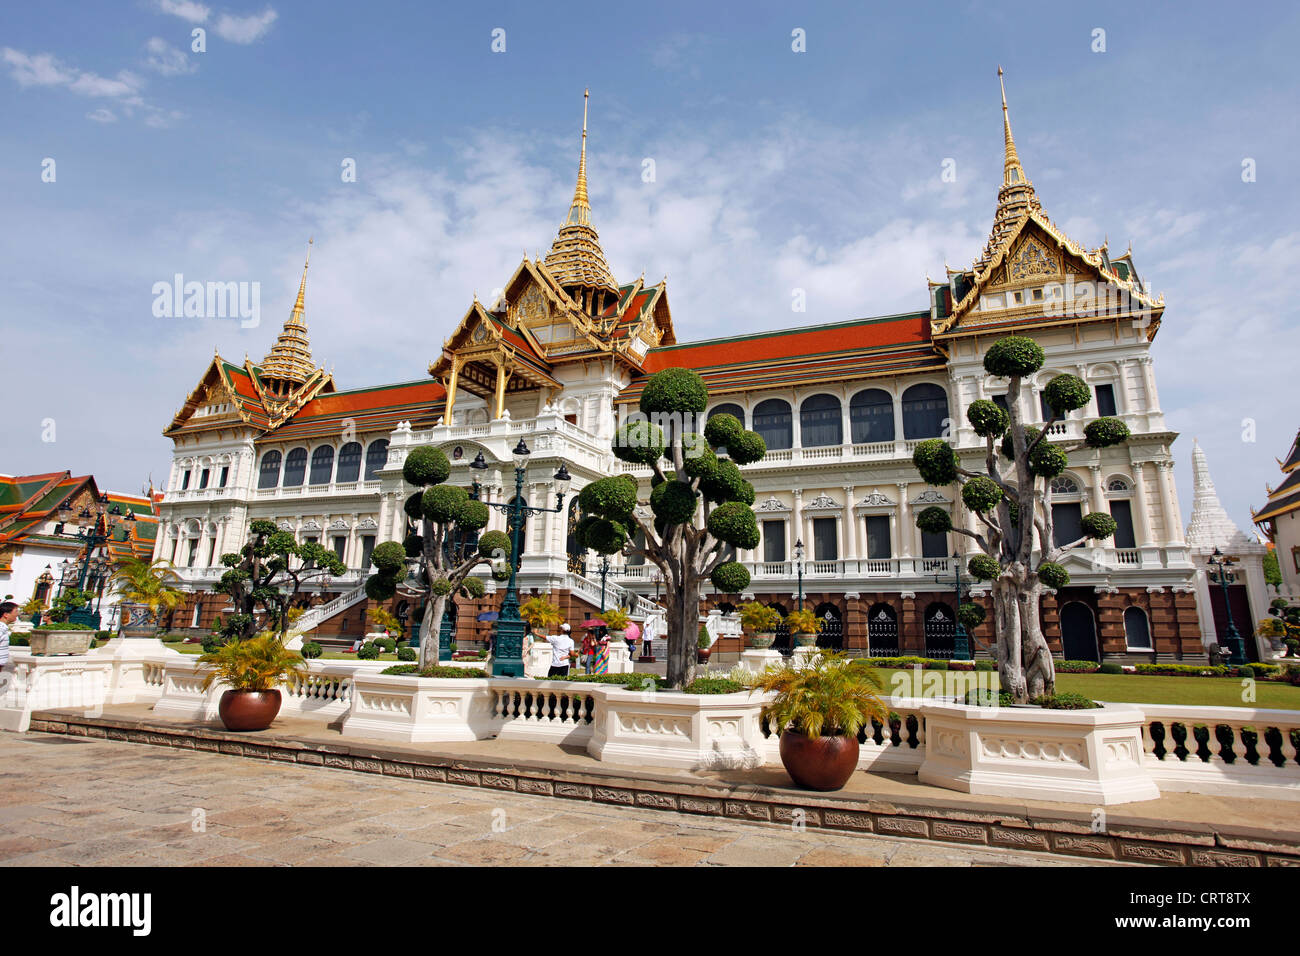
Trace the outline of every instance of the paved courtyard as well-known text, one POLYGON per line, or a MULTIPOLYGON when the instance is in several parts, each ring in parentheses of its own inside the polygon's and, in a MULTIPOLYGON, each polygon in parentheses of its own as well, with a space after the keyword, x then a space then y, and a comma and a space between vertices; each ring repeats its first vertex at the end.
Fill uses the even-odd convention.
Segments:
POLYGON ((570 802, 560 799, 248 759, 235 756, 42 733, 0 734, 0 866, 140 866, 633 865, 852 866, 1097 865, 1035 853, 748 824, 667 812, 570 802))

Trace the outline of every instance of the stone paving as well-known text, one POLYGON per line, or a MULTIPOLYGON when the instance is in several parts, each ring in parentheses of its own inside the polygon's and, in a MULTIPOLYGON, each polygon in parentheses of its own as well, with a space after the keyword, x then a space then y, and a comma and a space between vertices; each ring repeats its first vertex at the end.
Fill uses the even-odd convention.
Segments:
POLYGON ((868 866, 1097 865, 1101 863, 991 847, 972 847, 705 819, 677 813, 581 803, 569 805, 555 799, 324 768, 250 760, 236 756, 41 733, 0 736, 0 866, 318 866, 567 865, 868 866))

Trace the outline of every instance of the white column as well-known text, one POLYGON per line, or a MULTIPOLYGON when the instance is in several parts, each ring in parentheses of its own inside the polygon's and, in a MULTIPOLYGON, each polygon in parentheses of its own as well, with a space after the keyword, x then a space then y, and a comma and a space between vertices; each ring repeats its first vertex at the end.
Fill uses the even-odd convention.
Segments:
POLYGON ((1154 376, 1153 361, 1149 356, 1143 356, 1138 360, 1144 385, 1145 399, 1146 406, 1145 411, 1150 412, 1156 412, 1160 411, 1154 376))
POLYGON ((849 560, 855 560, 859 558, 857 531, 853 508, 855 489, 854 485, 842 486, 845 494, 844 508, 841 514, 841 547, 844 551, 842 556, 849 560))
POLYGON ((805 544, 805 551, 808 551, 809 543, 804 539, 802 500, 802 489, 793 489, 793 510, 792 523, 787 543, 787 560, 793 560, 795 543, 802 540, 805 544))
POLYGON ((1157 476, 1164 514, 1165 534, 1166 543, 1170 545, 1180 545, 1184 543, 1184 538, 1173 479, 1173 461, 1161 461, 1157 463, 1157 476))
POLYGON ((900 557, 907 558, 912 556, 912 534, 913 526, 911 521, 910 508, 908 500, 908 483, 901 482, 896 485, 898 490, 899 498, 898 519, 897 517, 898 531, 896 549, 900 557))
POLYGON ((1134 493, 1137 515, 1137 543, 1139 547, 1147 547, 1153 545, 1154 541, 1147 491, 1144 462, 1134 462, 1132 466, 1134 481, 1134 493))
POLYGON ((1092 483, 1093 507, 1096 512, 1109 513, 1103 482, 1102 469, 1100 465, 1090 466, 1092 483))

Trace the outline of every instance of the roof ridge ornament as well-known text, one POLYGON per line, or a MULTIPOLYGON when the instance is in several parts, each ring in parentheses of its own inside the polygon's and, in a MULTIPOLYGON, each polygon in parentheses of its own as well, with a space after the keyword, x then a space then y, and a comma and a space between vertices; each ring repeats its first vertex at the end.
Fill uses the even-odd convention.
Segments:
MULTIPOLYGON (((309 246, 296 299, 290 315, 275 342, 261 364, 263 378, 294 386, 301 386, 317 371, 312 361, 307 325, 305 319, 305 286, 314 239, 309 237, 309 246)), ((274 390, 271 397, 276 400, 284 400, 288 395, 282 390, 274 390)))

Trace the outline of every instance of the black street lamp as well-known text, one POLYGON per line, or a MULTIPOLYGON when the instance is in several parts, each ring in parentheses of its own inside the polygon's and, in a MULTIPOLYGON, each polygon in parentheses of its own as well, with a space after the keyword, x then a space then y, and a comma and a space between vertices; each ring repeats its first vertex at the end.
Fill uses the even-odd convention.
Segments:
MULTIPOLYGON (((960 617, 960 611, 962 600, 963 581, 960 554, 953 552, 954 568, 953 576, 956 592, 956 602, 954 644, 954 658, 958 660, 967 660, 971 658, 968 636, 960 617)), ((940 573, 936 573, 935 580, 937 584, 944 584, 940 573)))
MULTIPOLYGON (((89 579, 95 582, 95 598, 68 613, 68 622, 83 624, 98 630, 100 626, 99 603, 111 564, 107 554, 96 553, 111 537, 122 514, 120 506, 116 504, 108 508, 108 495, 104 492, 97 498, 95 512, 84 506, 75 518, 78 529, 75 535, 64 534, 63 527, 71 518, 71 507, 66 500, 55 509, 60 520, 54 532, 63 537, 74 538, 81 543, 83 551, 79 567, 66 560, 61 566, 60 593, 72 587, 72 570, 77 569, 76 591, 84 593, 89 579)), ((134 514, 129 511, 127 520, 134 520, 134 514)))
POLYGON ((605 607, 606 585, 606 579, 609 569, 608 555, 602 555, 602 561, 599 569, 601 581, 601 590, 600 607, 602 611, 605 607))
MULTIPOLYGON (((571 477, 563 462, 552 478, 558 486, 556 508, 546 508, 524 505, 522 499, 523 485, 530 450, 521 436, 512 454, 515 466, 516 494, 511 503, 489 502, 485 504, 506 511, 512 544, 510 563, 511 571, 506 594, 496 624, 496 636, 493 657, 493 677, 524 677, 522 650, 525 625, 519 614, 517 575, 520 559, 520 535, 529 514, 560 513, 571 477)), ((486 469, 487 465, 480 454, 470 466, 479 470, 486 469)))
POLYGON ((1241 665, 1247 662, 1243 641, 1234 623, 1229 598, 1229 584, 1236 578, 1235 559, 1230 556, 1223 555, 1217 547, 1207 559, 1208 568, 1207 577, 1221 586, 1227 620, 1223 641, 1232 653, 1228 663, 1241 665))

